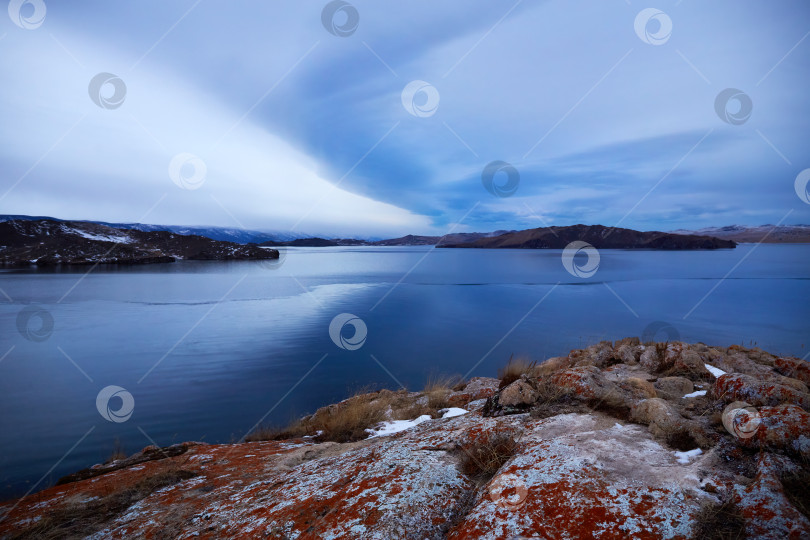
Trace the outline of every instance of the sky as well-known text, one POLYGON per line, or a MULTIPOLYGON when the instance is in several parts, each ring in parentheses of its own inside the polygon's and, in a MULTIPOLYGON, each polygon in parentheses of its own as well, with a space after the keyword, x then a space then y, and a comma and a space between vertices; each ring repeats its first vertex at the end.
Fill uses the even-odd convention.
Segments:
POLYGON ((221 226, 333 236, 375 237, 590 224, 650 230, 695 229, 708 226, 810 223, 808 196, 796 187, 796 177, 809 167, 810 5, 805 0, 701 2, 686 0, 641 3, 637 0, 377 1, 102 1, 10 0, 6 17, 0 11, 0 213, 125 222, 221 226))

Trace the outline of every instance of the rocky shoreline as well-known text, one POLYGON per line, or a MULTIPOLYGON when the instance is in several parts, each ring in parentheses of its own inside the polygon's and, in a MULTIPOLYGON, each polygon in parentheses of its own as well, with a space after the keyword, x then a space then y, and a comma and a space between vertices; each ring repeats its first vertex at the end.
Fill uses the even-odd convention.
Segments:
POLYGON ((185 443, 166 448, 148 447, 135 455, 83 470, 32 496, 0 504, 0 537, 5 538, 378 538, 496 538, 810 538, 810 464, 810 367, 804 361, 737 346, 723 348, 677 342, 641 344, 635 337, 614 342, 603 342, 539 364, 508 365, 498 378, 479 378, 415 392, 386 390, 357 396, 322 409, 287 428, 253 433, 252 441, 233 444, 185 443))

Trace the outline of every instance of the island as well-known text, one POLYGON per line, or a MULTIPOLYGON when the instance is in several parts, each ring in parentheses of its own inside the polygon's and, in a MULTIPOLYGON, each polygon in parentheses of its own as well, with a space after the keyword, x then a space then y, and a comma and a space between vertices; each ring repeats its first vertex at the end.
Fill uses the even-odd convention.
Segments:
POLYGON ((487 248, 538 249, 564 249, 573 241, 583 241, 598 249, 645 249, 668 250, 732 249, 736 247, 736 241, 704 235, 677 234, 656 231, 644 232, 622 228, 578 224, 564 227, 545 227, 505 233, 494 237, 482 238, 469 242, 455 243, 443 243, 436 246, 446 248, 487 248))

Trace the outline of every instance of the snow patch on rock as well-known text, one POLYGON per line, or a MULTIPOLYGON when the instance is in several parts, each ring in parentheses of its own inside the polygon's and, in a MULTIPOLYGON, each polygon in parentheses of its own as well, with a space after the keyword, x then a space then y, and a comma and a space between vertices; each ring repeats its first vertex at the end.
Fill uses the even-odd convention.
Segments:
POLYGON ((681 396, 684 398, 693 398, 697 397, 704 396, 707 394, 707 390, 700 390, 681 396))
POLYGON ((682 464, 688 464, 692 458, 694 458, 702 454, 702 450, 699 448, 683 452, 679 451, 674 451, 675 455, 678 462, 682 464))
POLYGON ((375 428, 367 431, 371 433, 370 438, 392 435, 409 429, 431 419, 430 415, 422 415, 413 420, 397 420, 384 422, 375 428))
POLYGON ((716 367, 706 363, 704 363, 704 364, 706 368, 710 373, 716 377, 719 377, 725 374, 726 374, 726 372, 716 367))
POLYGON ((464 409, 455 407, 450 407, 452 408, 444 409, 443 412, 442 418, 451 418, 463 415, 468 413, 468 411, 464 409))

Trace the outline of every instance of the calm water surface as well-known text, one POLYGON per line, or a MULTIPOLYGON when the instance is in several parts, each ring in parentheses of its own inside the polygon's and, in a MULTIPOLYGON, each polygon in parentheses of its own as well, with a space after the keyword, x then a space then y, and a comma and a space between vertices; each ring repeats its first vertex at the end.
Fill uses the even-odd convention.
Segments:
POLYGON ((772 352, 803 357, 810 349, 810 245, 741 245, 735 250, 684 252, 602 250, 599 271, 589 279, 574 278, 563 269, 560 250, 461 250, 422 248, 336 248, 290 249, 281 267, 269 269, 256 262, 194 262, 101 269, 83 277, 86 268, 69 271, 17 270, 0 273, 0 379, 0 498, 23 494, 39 482, 38 489, 71 472, 106 459, 118 439, 129 454, 153 442, 162 446, 189 440, 224 442, 240 439, 260 418, 279 424, 345 397, 349 392, 367 386, 420 388, 432 374, 493 375, 511 354, 541 360, 602 340, 641 335, 649 324, 663 320, 685 340, 719 345, 754 344, 772 352), (339 349, 328 336, 329 321, 347 311, 364 320, 369 331, 363 347, 353 351, 339 349), (97 393, 110 384, 130 391, 136 404, 132 416, 122 424, 104 420, 96 408, 97 393), (39 304, 54 320, 53 333, 44 342, 25 340, 18 330, 18 315, 26 304, 39 304))

